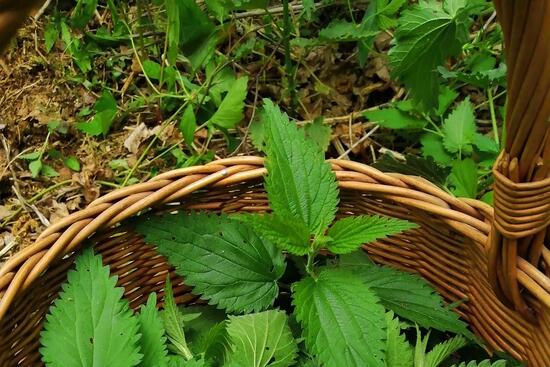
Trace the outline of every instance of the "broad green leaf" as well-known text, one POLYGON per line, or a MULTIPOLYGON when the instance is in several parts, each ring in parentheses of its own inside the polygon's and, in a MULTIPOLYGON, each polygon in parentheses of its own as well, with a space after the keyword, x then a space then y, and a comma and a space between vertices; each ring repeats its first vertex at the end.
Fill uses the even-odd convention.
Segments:
POLYGON ((290 252, 296 255, 304 255, 309 251, 310 233, 308 229, 302 222, 290 220, 286 218, 267 214, 262 215, 243 213, 233 216, 238 220, 250 225, 258 235, 272 242, 282 249, 290 252))
POLYGON ((393 311, 401 317, 412 321, 425 328, 432 328, 443 331, 450 331, 473 338, 465 323, 459 319, 458 315, 443 305, 443 300, 425 280, 417 276, 387 267, 382 267, 375 265, 361 252, 340 256, 340 267, 346 269, 355 274, 379 297, 381 303, 388 309, 393 311))
POLYGON ((501 360, 493 362, 492 363, 489 359, 479 362, 473 361, 467 362, 463 362, 457 365, 456 364, 450 367, 506 367, 507 365, 506 361, 505 360, 501 360))
POLYGON ((143 358, 138 367, 166 367, 168 363, 166 344, 166 338, 164 334, 164 328, 163 321, 156 307, 157 301, 156 293, 151 293, 148 298, 146 305, 143 305, 138 315, 139 325, 139 332, 141 335, 140 345, 143 358))
POLYGON ((59 176, 59 174, 54 168, 49 165, 45 164, 42 163, 41 166, 40 170, 40 174, 46 177, 55 177, 59 176))
POLYGON ((194 291, 212 304, 225 309, 229 312, 242 312, 259 311, 271 306, 278 293, 277 281, 283 274, 286 266, 282 254, 268 239, 262 239, 248 226, 222 215, 199 213, 181 213, 174 215, 153 216, 139 219, 135 224, 137 231, 145 237, 146 241, 157 246, 160 253, 167 257, 178 273, 184 277, 187 284, 194 287, 194 291))
POLYGON ((494 190, 493 192, 492 190, 487 192, 479 199, 482 201, 490 205, 493 205, 494 197, 494 190))
POLYGON ((414 223, 394 218, 384 217, 374 215, 372 216, 362 215, 360 216, 352 216, 337 220, 329 229, 328 234, 331 239, 327 245, 327 249, 336 254, 345 254, 356 250, 361 245, 379 240, 392 235, 398 234, 410 229, 419 227, 414 223))
POLYGON ((396 129, 419 130, 423 128, 427 125, 428 121, 424 119, 415 117, 397 108, 388 108, 379 110, 367 111, 362 114, 371 121, 383 127, 391 129, 396 129))
POLYGON ((209 18, 200 8, 194 0, 179 0, 174 2, 176 3, 179 15, 179 43, 182 53, 190 60, 194 70, 198 70, 202 65, 206 64, 209 58, 213 55, 218 38, 216 29, 209 18))
POLYGON ((256 367, 285 367, 293 365, 297 356, 298 348, 290 329, 287 324, 287 316, 283 311, 275 310, 270 310, 259 313, 240 316, 229 316, 229 320, 227 329, 232 347, 232 353, 229 360, 239 366, 256 367))
POLYGON ((42 169, 43 165, 42 161, 39 159, 32 161, 29 164, 29 169, 33 178, 37 178, 40 173, 42 169))
POLYGON ((366 29, 360 25, 342 20, 333 20, 328 26, 319 32, 319 39, 332 42, 344 42, 365 40, 373 37, 378 34, 378 30, 374 31, 366 29))
POLYGON ((445 149, 442 138, 436 134, 430 133, 426 133, 421 137, 420 141, 422 145, 422 152, 424 157, 430 157, 434 159, 438 163, 446 167, 451 165, 453 159, 445 149))
POLYGON ((439 2, 427 1, 414 5, 402 13, 395 34, 395 42, 389 53, 392 70, 392 74, 404 83, 413 97, 425 111, 437 107, 438 99, 438 79, 437 66, 442 64, 449 57, 459 55, 463 44, 468 41, 468 34, 469 22, 464 8, 466 4, 461 7, 456 6, 443 8, 439 2))
POLYGON ((459 104, 449 115, 445 120, 442 127, 443 137, 443 144, 448 151, 454 153, 472 153, 472 144, 474 143, 476 132, 475 117, 472 104, 467 98, 459 104))
POLYGON ((34 151, 36 152, 26 153, 28 154, 19 155, 19 159, 31 160, 35 160, 39 158, 41 154, 41 152, 39 151, 34 151))
POLYGON ((77 158, 73 156, 69 156, 64 159, 64 162, 65 166, 74 171, 79 172, 81 168, 80 163, 77 158))
POLYGON ((179 124, 179 128, 182 134, 185 141, 188 145, 192 144, 194 140, 194 134, 197 127, 196 119, 192 104, 189 104, 186 108, 180 120, 179 124))
POLYGON ((185 322, 185 333, 190 342, 190 346, 191 350, 196 357, 201 356, 212 364, 217 365, 222 365, 229 353, 229 346, 228 337, 226 329, 226 316, 224 312, 208 305, 200 306, 187 306, 179 309, 185 322))
POLYGON ((172 352, 182 357, 186 360, 190 360, 193 356, 189 349, 184 331, 184 320, 178 309, 174 299, 173 292, 169 276, 167 276, 164 291, 164 309, 162 313, 162 316, 167 337, 170 343, 170 348, 172 352))
POLYGON ((87 23, 91 20, 93 16, 98 4, 98 0, 78 0, 78 1, 72 12, 71 17, 71 22, 73 26, 80 29, 84 28, 87 23))
POLYGON ((435 112, 437 116, 442 116, 448 109, 460 94, 455 91, 447 86, 442 86, 438 98, 438 106, 435 112))
POLYGON ((106 136, 114 120, 117 113, 117 105, 116 101, 110 92, 104 89, 103 95, 95 102, 94 109, 96 113, 92 121, 85 123, 78 123, 76 128, 86 133, 93 136, 101 135, 106 136))
POLYGON ((452 190, 455 195, 461 197, 476 198, 478 189, 478 176, 476 163, 471 159, 465 159, 464 161, 456 160, 453 164, 449 180, 450 185, 454 187, 452 190))
POLYGON ((243 112, 244 108, 245 100, 247 93, 247 89, 248 77, 242 77, 236 80, 216 111, 209 120, 208 123, 227 129, 235 128, 233 127, 242 120, 244 116, 243 112))
POLYGON ((266 151, 267 155, 265 164, 268 171, 265 184, 270 204, 275 215, 289 221, 294 221, 305 224, 311 234, 321 234, 334 219, 338 201, 338 188, 335 176, 329 164, 325 161, 324 156, 313 142, 306 140, 303 130, 298 130, 295 124, 290 123, 287 115, 282 113, 270 100, 264 100, 264 111, 263 118, 267 141, 266 151))
POLYGON ((445 187, 446 182, 449 171, 448 169, 440 166, 429 157, 427 159, 408 154, 405 157, 405 161, 394 158, 392 154, 385 154, 378 160, 372 164, 372 166, 384 172, 395 172, 410 175, 420 176, 437 185, 442 188, 445 187))
POLYGON ((331 136, 332 131, 330 127, 324 124, 322 118, 316 118, 313 122, 305 125, 304 128, 306 139, 313 141, 316 144, 320 151, 325 152, 330 144, 331 136))
POLYGON ((44 30, 44 34, 45 46, 46 52, 49 53, 55 44, 59 37, 59 31, 57 21, 58 20, 52 17, 49 21, 44 30))
MULTIPOLYGON (((179 49, 180 37, 181 30, 180 17, 180 7, 183 2, 176 0, 164 0, 165 5, 167 21, 167 31, 166 35, 167 49, 167 55, 168 61, 170 65, 175 65, 179 49)), ((151 69, 152 65, 151 64, 147 67, 151 69)), ((160 64, 159 66, 159 77, 160 75, 160 64)), ((144 72, 145 70, 145 63, 144 65, 144 72)), ((148 70, 153 72, 154 70, 148 70)), ((146 72, 148 75, 150 74, 146 72)))
POLYGON ((385 361, 387 367, 413 367, 413 350, 411 345, 407 341, 405 335, 401 334, 401 329, 399 319, 395 318, 393 312, 389 311, 386 315, 387 334, 386 339, 386 352, 385 361))
POLYGON ((456 336, 444 342, 438 344, 433 347, 432 350, 425 355, 424 362, 423 366, 428 367, 437 367, 450 356, 450 355, 468 344, 467 340, 461 336, 456 336))
POLYGON ((330 367, 379 367, 385 366, 384 362, 386 330, 385 312, 374 293, 366 287, 362 281, 351 272, 337 269, 323 269, 316 279, 307 277, 292 285, 293 301, 296 317, 303 327, 303 335, 308 351, 317 357, 323 366, 330 367))
POLYGON ((40 350, 44 363, 50 367, 81 367, 104 366, 130 367, 138 365, 141 359, 138 345, 140 337, 138 331, 138 320, 133 315, 126 301, 122 299, 124 289, 116 287, 117 277, 109 277, 109 268, 102 265, 101 256, 93 254, 92 248, 87 248, 76 260, 76 270, 69 271, 67 283, 63 284, 63 291, 50 309, 40 339, 42 346, 40 350))
POLYGON ((496 154, 500 152, 500 148, 498 143, 493 139, 485 135, 484 135, 477 133, 474 136, 474 137, 473 141, 478 150, 482 152, 492 153, 496 154))
POLYGON ((161 72, 162 68, 160 64, 151 60, 145 60, 143 62, 142 61, 143 71, 149 79, 155 80, 159 80, 161 76, 161 72))

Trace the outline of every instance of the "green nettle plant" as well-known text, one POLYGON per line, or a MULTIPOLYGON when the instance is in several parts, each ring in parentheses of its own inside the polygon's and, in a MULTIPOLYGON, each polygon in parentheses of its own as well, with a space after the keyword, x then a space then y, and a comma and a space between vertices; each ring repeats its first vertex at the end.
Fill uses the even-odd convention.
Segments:
MULTIPOLYGON (((43 361, 49 366, 213 366, 236 367, 284 366, 437 367, 453 353, 475 339, 455 313, 445 307, 440 297, 419 277, 372 263, 360 248, 364 244, 416 228, 415 224, 399 219, 363 215, 337 219, 339 196, 337 180, 318 145, 310 140, 270 101, 266 99, 263 117, 267 174, 265 185, 272 212, 263 214, 242 213, 229 215, 198 212, 158 215, 142 215, 133 222, 134 227, 167 258, 185 280, 209 305, 176 307, 170 282, 166 284, 163 310, 158 312, 154 293, 137 315, 133 315, 116 284, 116 277, 109 277, 108 267, 102 266, 100 257, 88 249, 76 259, 76 270, 70 272, 62 293, 47 317, 41 341, 43 361), (420 327, 459 334, 427 350, 429 333, 422 335, 420 327), (411 345, 408 340, 414 337, 416 327, 416 345, 411 345)), ((466 366, 506 366, 504 361, 471 362, 466 366)))

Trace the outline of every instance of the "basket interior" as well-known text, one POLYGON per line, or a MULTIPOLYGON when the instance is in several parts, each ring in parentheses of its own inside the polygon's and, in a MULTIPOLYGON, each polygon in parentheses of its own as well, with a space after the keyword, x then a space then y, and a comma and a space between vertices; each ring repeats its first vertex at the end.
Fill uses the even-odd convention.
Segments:
MULTIPOLYGON (((492 348, 506 349, 518 359, 525 355, 527 346, 520 343, 515 330, 507 330, 498 319, 509 319, 522 328, 530 328, 518 317, 503 309, 492 310, 491 302, 499 302, 480 295, 490 292, 486 274, 486 265, 483 245, 460 233, 450 222, 420 209, 395 202, 381 195, 341 189, 339 217, 363 214, 380 214, 409 220, 420 224, 419 228, 364 247, 374 261, 419 274, 426 278, 449 303, 464 301, 455 309, 492 348), (483 315, 494 311, 497 321, 483 315), (492 332, 495 327, 502 329, 496 334, 492 332), (478 296, 477 303, 471 302, 478 296)), ((144 243, 140 236, 132 232, 123 223, 88 239, 97 251, 102 254, 104 263, 109 265, 113 274, 118 276, 118 285, 125 288, 124 294, 134 310, 145 302, 149 293, 157 292, 161 303, 166 273, 170 273, 176 299, 179 304, 188 304, 201 301, 167 263, 164 257, 158 255, 153 247, 144 243)), ((0 326, 0 366, 40 366, 39 339, 44 317, 53 301, 58 295, 67 273, 73 265, 75 253, 56 263, 31 286, 16 299, 0 326)), ((264 211, 269 210, 266 194, 261 183, 257 181, 206 191, 197 191, 179 203, 156 208, 157 212, 196 209, 228 212, 243 211, 264 211)))

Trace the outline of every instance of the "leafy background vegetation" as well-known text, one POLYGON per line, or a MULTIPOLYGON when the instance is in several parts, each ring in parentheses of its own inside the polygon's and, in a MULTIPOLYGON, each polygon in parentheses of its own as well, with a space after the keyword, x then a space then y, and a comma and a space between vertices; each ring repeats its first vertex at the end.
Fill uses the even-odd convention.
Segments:
POLYGON ((86 205, 103 192, 146 180, 161 171, 207 162, 215 158, 257 153, 262 147, 263 127, 258 122, 261 100, 267 96, 282 108, 328 156, 375 164, 379 169, 419 174, 456 195, 491 200, 491 167, 503 139, 501 127, 505 100, 505 67, 502 50, 502 35, 490 2, 460 0, 408 2, 403 0, 278 2, 261 0, 169 0, 139 1, 55 0, 34 20, 30 20, 5 56, 0 66, 0 127, 2 135, 0 190, 0 255, 4 258, 32 241, 44 226, 86 205))

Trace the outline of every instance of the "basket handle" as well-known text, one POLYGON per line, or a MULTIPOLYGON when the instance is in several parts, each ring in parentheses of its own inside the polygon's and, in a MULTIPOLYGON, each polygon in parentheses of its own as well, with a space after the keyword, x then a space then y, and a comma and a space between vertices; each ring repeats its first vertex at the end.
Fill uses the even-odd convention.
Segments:
MULTIPOLYGON (((518 282, 520 277, 526 285, 525 275, 538 284, 547 282, 550 271, 550 215, 550 7, 550 0, 493 0, 503 32, 508 72, 507 80, 508 90, 505 124, 506 142, 493 170, 495 182, 494 193, 495 212, 491 234, 489 238, 489 278, 497 296, 525 316, 532 316, 518 282), (518 266, 536 270, 537 277, 533 277, 518 269, 518 266)), ((550 296, 547 287, 529 287, 531 295, 538 299, 550 296)))

